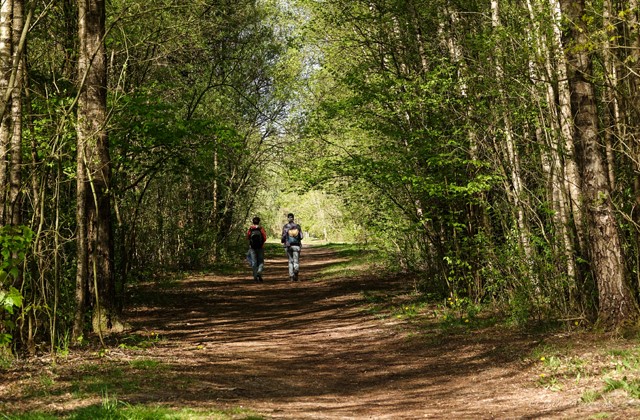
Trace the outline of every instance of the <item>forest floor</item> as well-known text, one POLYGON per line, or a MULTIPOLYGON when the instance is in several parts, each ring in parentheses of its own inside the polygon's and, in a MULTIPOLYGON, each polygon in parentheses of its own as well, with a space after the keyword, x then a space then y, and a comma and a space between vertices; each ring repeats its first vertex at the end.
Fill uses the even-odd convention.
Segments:
POLYGON ((241 273, 195 275, 166 284, 146 283, 137 288, 135 306, 127 314, 133 330, 109 340, 109 348, 75 349, 53 363, 49 356, 30 357, 0 371, 0 411, 7 418, 21 418, 16 413, 48 413, 69 418, 84 407, 112 401, 133 406, 155 406, 225 413, 226 418, 277 419, 405 419, 434 418, 479 419, 640 418, 640 348, 638 339, 626 339, 581 332, 526 333, 480 318, 444 324, 440 306, 417 306, 409 284, 401 278, 390 279, 352 270, 339 273, 348 258, 329 247, 307 247, 302 253, 300 282, 288 282, 284 253, 267 259, 263 283, 253 283, 248 269, 241 273))

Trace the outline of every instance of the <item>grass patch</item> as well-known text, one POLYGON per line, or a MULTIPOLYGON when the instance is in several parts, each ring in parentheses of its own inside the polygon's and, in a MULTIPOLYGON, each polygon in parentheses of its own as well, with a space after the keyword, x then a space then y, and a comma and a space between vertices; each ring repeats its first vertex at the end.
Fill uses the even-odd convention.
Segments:
POLYGON ((561 390, 568 381, 578 383, 586 380, 590 387, 581 394, 580 401, 586 404, 593 403, 604 398, 613 398, 607 395, 618 392, 620 398, 628 398, 640 400, 640 348, 636 345, 623 349, 609 348, 603 343, 600 347, 600 353, 588 353, 586 357, 575 356, 570 346, 563 347, 544 344, 535 348, 530 355, 530 361, 538 364, 540 372, 535 382, 539 386, 553 390, 561 390), (599 386, 593 386, 593 382, 602 384, 599 386))
POLYGON ((362 244, 340 243, 328 243, 326 244, 318 245, 317 248, 324 249, 329 249, 337 253, 339 257, 344 258, 356 258, 360 256, 365 253, 370 253, 373 251, 368 249, 364 249, 362 244))
POLYGON ((435 328, 445 331, 457 332, 471 328, 478 328, 492 326, 498 323, 493 314, 483 313, 483 306, 473 303, 467 298, 451 298, 444 300, 436 295, 416 292, 401 294, 391 294, 386 292, 366 291, 361 294, 367 312, 380 317, 391 317, 414 323, 423 323, 428 330, 435 328))
MULTIPOLYGON (((561 390, 565 381, 570 381, 579 382, 593 375, 589 368, 589 361, 577 356, 571 355, 570 348, 562 348, 545 344, 542 344, 534 349, 529 357, 531 361, 538 364, 542 370, 536 382, 538 386, 553 390, 561 390)), ((587 395, 583 397, 587 399, 595 397, 592 395, 587 395)))
POLYGON ((582 394, 581 398, 581 402, 586 403, 592 403, 598 400, 602 395, 602 393, 594 390, 587 390, 582 394))
POLYGON ((131 374, 126 374, 121 367, 115 367, 107 370, 100 370, 94 373, 84 374, 72 382, 71 387, 72 394, 77 398, 83 398, 106 393, 113 394, 126 394, 135 391, 139 389, 139 382, 135 375, 131 374))
POLYGON ((155 360, 149 359, 140 359, 136 360, 129 361, 129 364, 132 368, 140 370, 162 370, 166 368, 165 365, 155 360))
POLYGON ((162 337, 156 332, 151 332, 147 334, 136 334, 128 335, 121 339, 121 341, 118 347, 125 350, 136 350, 147 349, 153 347, 162 341, 163 341, 162 337))
POLYGON ((31 397, 46 397, 52 395, 57 395, 61 393, 57 388, 57 384, 54 375, 47 373, 42 373, 34 378, 34 380, 28 384, 25 388, 25 394, 31 397))
POLYGON ((61 415, 37 411, 17 414, 1 414, 0 419, 23 420, 51 420, 55 419, 78 420, 97 420, 101 419, 116 420, 225 420, 233 419, 250 420, 261 420, 265 418, 248 409, 242 408, 236 408, 228 410, 204 410, 182 409, 173 409, 156 406, 132 405, 107 396, 103 398, 102 403, 76 409, 67 414, 61 415))
POLYGON ((176 385, 180 382, 174 379, 168 383, 166 377, 168 367, 164 364, 150 358, 143 358, 120 363, 104 361, 97 365, 87 363, 78 367, 68 389, 64 390, 72 393, 74 398, 85 399, 106 394, 111 395, 126 395, 147 389, 152 389, 159 384, 169 384, 176 385))
POLYGON ((337 261, 332 262, 331 266, 321 271, 315 278, 322 279, 347 278, 354 277, 375 272, 375 276, 382 275, 383 267, 380 266, 380 261, 377 251, 363 248, 363 246, 358 244, 332 243, 315 246, 318 248, 331 250, 336 253, 337 261))

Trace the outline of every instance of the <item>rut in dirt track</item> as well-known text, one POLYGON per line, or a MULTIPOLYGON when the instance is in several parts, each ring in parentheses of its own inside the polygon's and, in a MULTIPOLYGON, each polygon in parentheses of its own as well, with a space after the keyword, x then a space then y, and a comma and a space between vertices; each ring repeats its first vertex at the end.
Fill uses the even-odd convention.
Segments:
POLYGON ((364 311, 363 291, 401 292, 402 284, 366 276, 336 280, 320 279, 318 272, 341 261, 328 249, 307 247, 301 257, 301 282, 288 282, 286 257, 267 260, 263 284, 252 283, 249 271, 243 276, 204 275, 187 279, 174 288, 155 290, 151 285, 142 290, 148 303, 129 314, 133 325, 140 330, 155 331, 165 339, 150 355, 169 365, 164 391, 143 390, 128 397, 130 402, 161 403, 177 407, 226 408, 241 406, 252 409, 266 418, 321 419, 340 418, 397 419, 458 417, 463 418, 514 418, 559 417, 575 409, 575 403, 550 392, 523 390, 518 378, 520 354, 509 349, 530 349, 534 344, 523 339, 506 343, 499 338, 481 337, 451 341, 436 338, 428 340, 407 337, 399 319, 379 318, 364 311))

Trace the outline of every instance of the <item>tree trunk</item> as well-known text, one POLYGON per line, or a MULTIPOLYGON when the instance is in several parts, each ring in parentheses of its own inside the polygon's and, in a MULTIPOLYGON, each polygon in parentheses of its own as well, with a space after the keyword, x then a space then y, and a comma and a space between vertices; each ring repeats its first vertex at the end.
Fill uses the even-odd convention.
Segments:
POLYGON ((121 330, 122 326, 118 319, 115 298, 115 288, 113 264, 113 246, 109 189, 111 172, 106 122, 107 113, 106 104, 107 82, 105 46, 104 42, 105 26, 105 0, 80 0, 78 11, 79 52, 78 71, 80 90, 78 105, 77 142, 78 158, 77 193, 78 251, 76 296, 78 308, 74 333, 79 332, 87 299, 86 291, 90 289, 93 330, 101 335, 111 330, 121 330))
POLYGON ((561 0, 561 10, 570 22, 570 44, 566 45, 567 62, 570 66, 569 77, 572 99, 572 107, 574 118, 575 137, 581 148, 582 156, 581 168, 590 247, 592 270, 598 289, 599 304, 598 311, 598 321, 604 326, 613 328, 630 321, 637 319, 638 309, 627 282, 621 239, 610 196, 610 188, 600 146, 598 126, 598 118, 594 88, 590 80, 592 76, 592 62, 588 46, 588 30, 583 20, 585 0, 561 0))
POLYGON ((540 93, 537 101, 541 103, 540 109, 546 109, 546 112, 541 111, 539 119, 541 125, 535 129, 539 145, 543 145, 542 168, 547 177, 548 199, 555 211, 553 218, 557 235, 556 240, 560 249, 557 253, 565 259, 564 270, 568 279, 568 289, 570 302, 575 303, 578 295, 576 277, 577 269, 575 259, 575 246, 571 233, 570 209, 567 198, 568 193, 565 189, 564 174, 564 165, 561 153, 566 136, 562 135, 559 106, 556 101, 556 89, 554 89, 553 77, 555 73, 550 59, 550 51, 556 48, 550 47, 541 27, 541 8, 539 2, 535 3, 531 0, 527 0, 527 8, 530 16, 531 26, 529 38, 536 54, 530 60, 531 81, 539 88, 535 91, 540 93), (554 135, 546 136, 543 129, 544 125, 548 125, 554 135))
POLYGON ((560 144, 564 163, 563 168, 563 178, 568 195, 571 213, 573 218, 579 252, 588 253, 585 237, 584 221, 582 195, 583 193, 575 149, 574 126, 571 105, 571 93, 567 71, 567 58, 564 51, 561 28, 561 10, 559 0, 549 0, 553 25, 553 42, 551 46, 551 56, 546 62, 556 62, 555 70, 558 82, 557 84, 558 112, 561 140, 560 144))
MULTIPOLYGON (((510 114, 507 110, 507 104, 508 102, 504 88, 505 77, 502 64, 503 54, 498 42, 495 57, 495 74, 499 92, 499 99, 502 111, 501 112, 502 121, 504 124, 504 148, 501 152, 505 155, 508 166, 505 171, 510 175, 511 188, 507 190, 513 203, 518 231, 520 245, 527 260, 526 265, 531 269, 532 255, 531 246, 529 240, 529 229, 525 212, 525 208, 523 200, 524 190, 520 167, 520 156, 513 135, 513 128, 510 114)), ((492 22, 492 26, 494 30, 501 27, 499 4, 498 0, 491 0, 492 22)))
POLYGON ((618 87, 618 78, 617 69, 615 63, 615 49, 616 45, 614 39, 616 32, 614 22, 612 18, 613 14, 613 7, 610 0, 605 0, 603 6, 603 24, 606 35, 604 38, 604 58, 605 84, 604 100, 606 108, 604 113, 605 129, 605 145, 607 166, 609 183, 612 191, 616 191, 616 174, 614 152, 613 146, 616 136, 619 136, 621 131, 619 128, 620 120, 620 110, 616 91, 618 87))
MULTIPOLYGON (((628 127, 624 130, 624 135, 621 136, 626 148, 631 151, 630 165, 633 169, 633 187, 635 203, 631 216, 636 228, 634 237, 636 254, 640 253, 640 233, 638 229, 640 225, 640 183, 640 162, 638 158, 640 154, 640 130, 638 123, 640 116, 640 99, 637 93, 640 86, 640 77, 638 73, 640 68, 640 25, 637 14, 640 13, 638 0, 629 0, 627 9, 633 12, 627 14, 628 18, 627 27, 625 32, 628 38, 626 42, 629 51, 623 69, 622 79, 626 81, 627 96, 625 102, 625 108, 628 127)), ((636 287, 640 287, 640 274, 637 270, 640 266, 640 255, 636 256, 636 287)))
POLYGON ((23 56, 21 56, 19 47, 23 29, 24 19, 24 7, 23 0, 14 0, 13 8, 12 31, 12 43, 14 47, 12 52, 13 62, 17 67, 15 80, 11 96, 11 122, 12 124, 10 149, 11 157, 10 161, 9 178, 8 210, 7 221, 14 225, 18 225, 22 223, 22 210, 21 199, 22 177, 22 90, 25 66, 23 56))
MULTIPOLYGON (((4 103, 5 97, 8 101, 11 96, 6 94, 10 88, 10 78, 12 66, 12 30, 11 32, 12 21, 13 1, 8 0, 0 1, 0 97, 3 102, 1 107, 7 110, 9 103, 4 103)), ((8 157, 10 148, 11 136, 11 123, 9 113, 3 112, 0 116, 0 226, 9 223, 7 215, 7 194, 9 189, 8 172, 8 157)))
MULTIPOLYGON (((441 45, 446 45, 452 62, 458 66, 458 86, 460 96, 468 101, 465 118, 470 122, 474 120, 476 112, 469 98, 468 87, 469 69, 464 56, 463 50, 456 36, 456 27, 459 23, 458 14, 452 11, 448 2, 444 7, 437 32, 440 38, 441 45), (451 27, 449 35, 447 35, 445 23, 451 27)), ((470 236, 475 236, 479 231, 490 232, 490 227, 483 206, 478 204, 470 204, 468 208, 469 220, 467 229, 470 236)), ((480 301, 483 294, 483 281, 480 264, 472 264, 473 285, 468 294, 476 301, 480 301)), ((467 136, 469 147, 469 158, 474 161, 478 160, 478 135, 472 123, 468 123, 467 136)), ((486 203, 486 193, 481 193, 481 201, 486 203)), ((421 58, 421 63, 426 63, 427 58, 421 58)), ((426 64, 423 64, 423 69, 426 70, 426 64)))

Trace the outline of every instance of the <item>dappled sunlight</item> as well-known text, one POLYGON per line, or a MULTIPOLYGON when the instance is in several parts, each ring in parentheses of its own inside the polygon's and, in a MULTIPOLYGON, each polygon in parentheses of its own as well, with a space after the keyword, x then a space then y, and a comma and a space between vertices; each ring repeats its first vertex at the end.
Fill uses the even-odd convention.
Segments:
POLYGON ((200 276, 187 279, 175 296, 175 311, 160 308, 136 313, 139 329, 162 326, 162 335, 166 340, 155 352, 171 366, 167 374, 179 381, 169 386, 173 391, 155 397, 147 392, 130 396, 135 401, 153 401, 159 398, 167 399, 175 405, 198 406, 243 404, 275 418, 324 418, 400 418, 437 417, 444 411, 467 418, 489 415, 497 418, 517 413, 536 413, 541 416, 571 411, 575 404, 551 392, 540 390, 531 395, 520 387, 523 366, 518 363, 521 353, 501 351, 508 345, 527 353, 535 343, 526 337, 511 336, 508 344, 500 336, 479 339, 468 337, 449 342, 443 339, 430 342, 404 334, 403 320, 395 318, 379 319, 362 311, 366 294, 403 294, 401 283, 368 276, 326 277, 331 272, 366 270, 366 265, 341 267, 347 260, 327 249, 308 247, 301 262, 301 281, 293 284, 287 280, 285 256, 267 259, 263 284, 252 283, 249 276, 200 276))
MULTIPOLYGON (((498 328, 443 331, 438 320, 428 316, 414 326, 410 317, 377 316, 366 311, 373 300, 407 300, 413 293, 398 279, 359 275, 340 277, 341 269, 353 270, 346 259, 327 249, 310 247, 306 249, 299 282, 288 281, 285 256, 269 258, 263 283, 254 283, 248 268, 235 275, 200 274, 179 280, 163 288, 148 282, 139 287, 137 297, 146 303, 128 310, 129 320, 135 329, 118 338, 105 352, 88 350, 69 359, 60 359, 46 391, 47 397, 39 397, 38 408, 58 407, 60 413, 99 403, 103 391, 127 403, 202 410, 246 408, 267 418, 289 419, 316 418, 336 419, 355 418, 441 418, 444 413, 462 418, 579 418, 599 407, 575 405, 581 391, 577 384, 570 390, 572 397, 536 385, 539 377, 530 356, 539 348, 539 338, 498 328)), ((13 399, 17 404, 28 402, 31 393, 13 399)), ((0 381, 6 391, 11 385, 0 381)), ((33 387, 42 389, 33 379, 33 387)))

